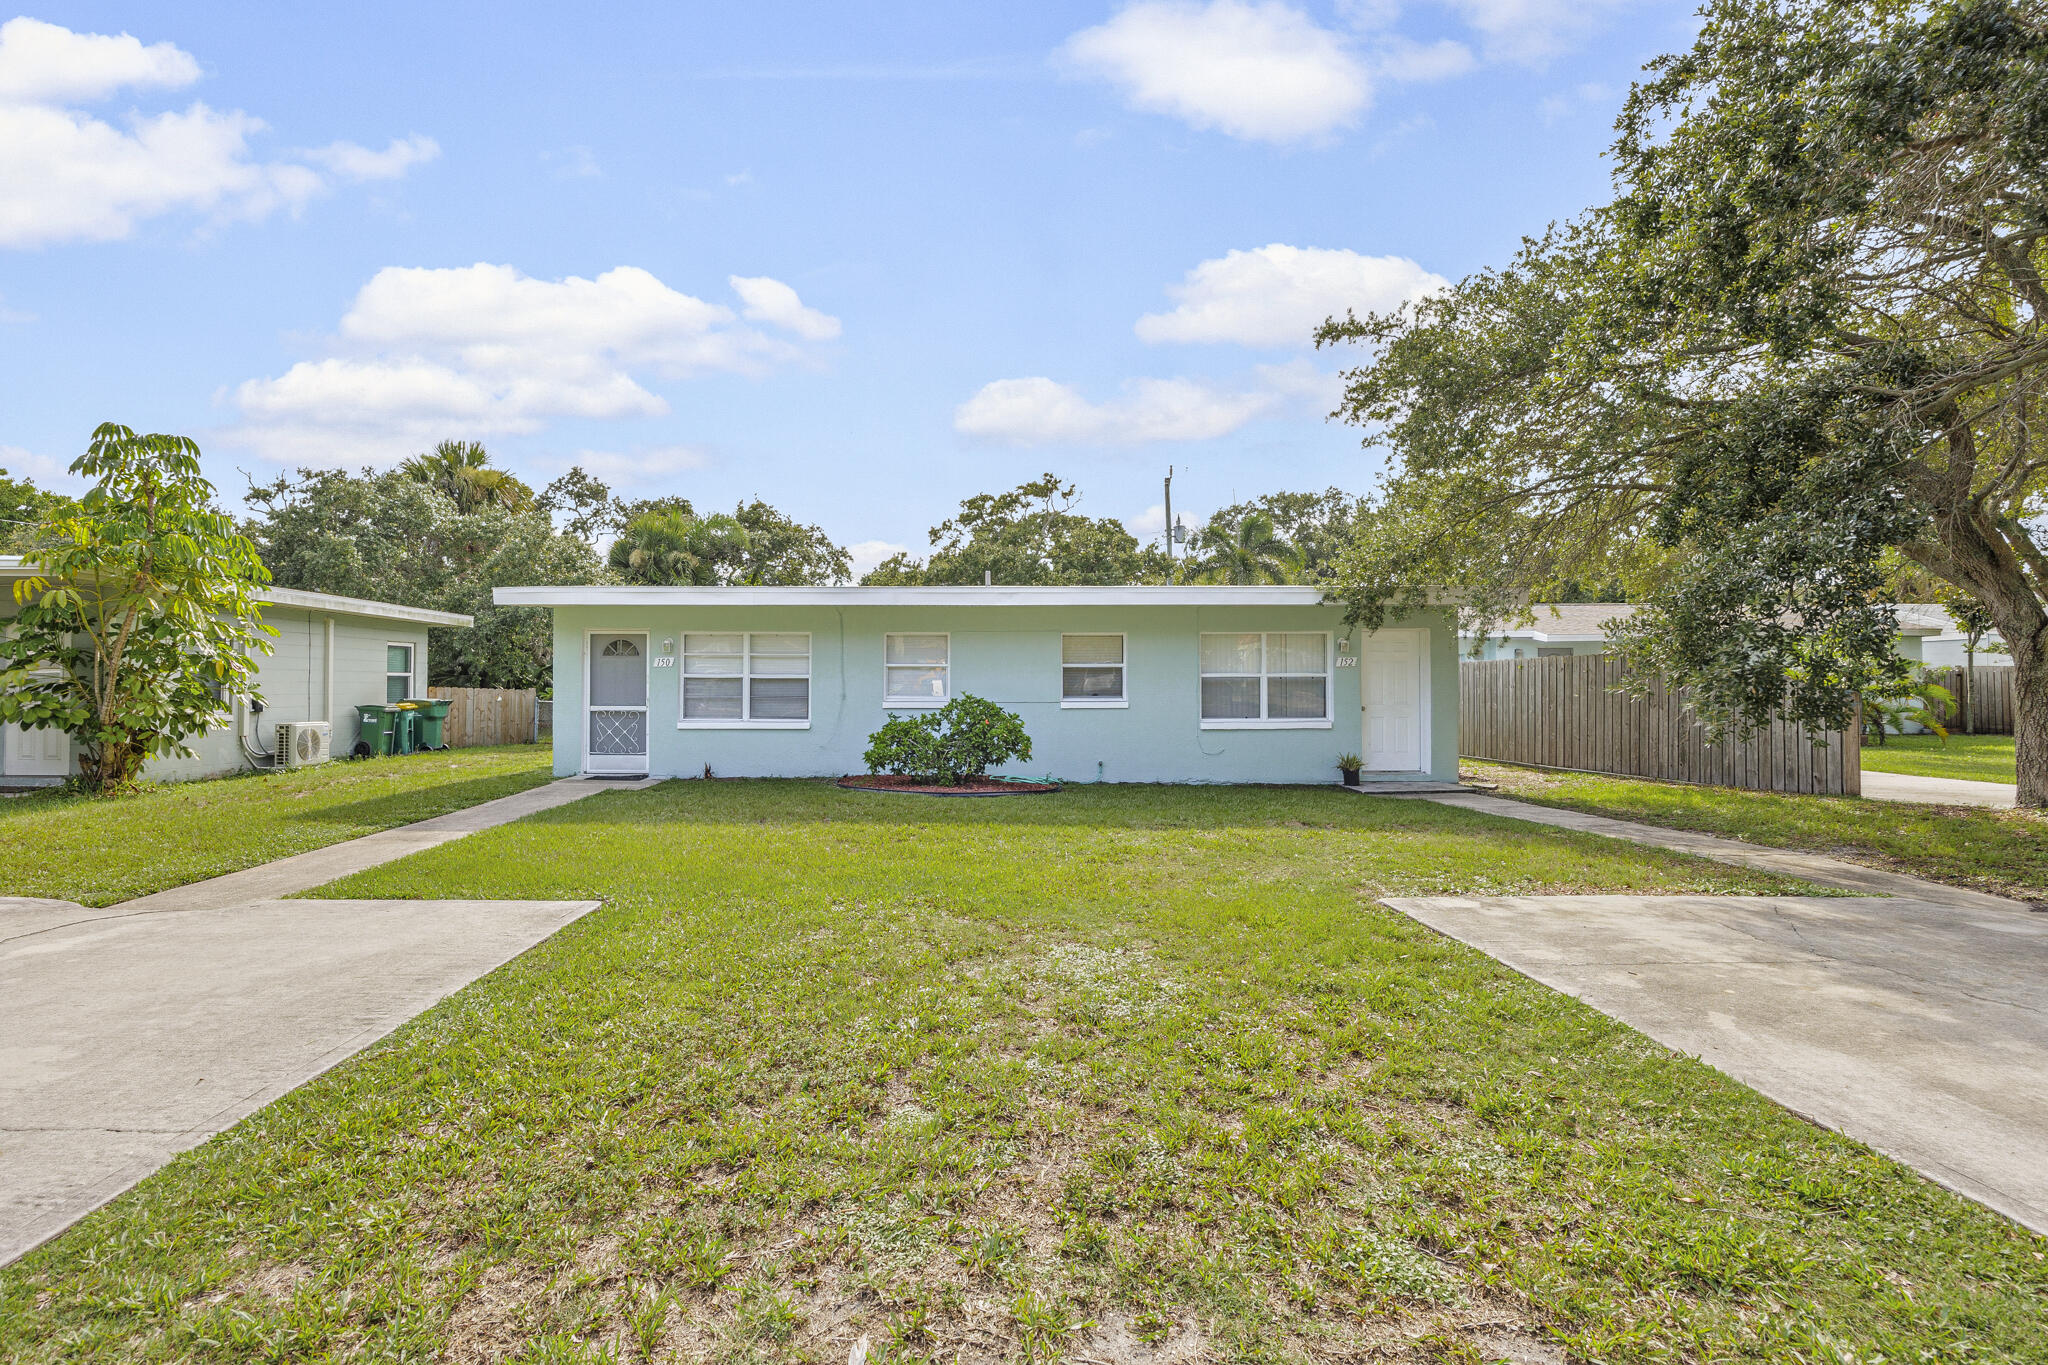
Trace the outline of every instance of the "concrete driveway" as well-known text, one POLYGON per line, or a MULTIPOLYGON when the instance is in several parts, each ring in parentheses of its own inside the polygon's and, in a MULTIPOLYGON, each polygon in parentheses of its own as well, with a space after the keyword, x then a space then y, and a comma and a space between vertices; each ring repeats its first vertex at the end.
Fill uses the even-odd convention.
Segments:
POLYGON ((1817 1122, 1851 1135, 2037 1231, 2048 1233, 2048 917, 2015 906, 1959 905, 1903 898, 1589 896, 1390 899, 1387 904, 1722 1071, 1817 1122))
POLYGON ((595 908, 598 902, 262 900, 227 906, 136 909, 144 900, 93 911, 62 901, 0 900, 0 1265, 32 1248, 186 1150, 363 1048, 438 1000, 595 908))
POLYGON ((2016 784, 2009 784, 1864 770, 1861 776, 1861 794, 1868 799, 1901 802, 1914 802, 2006 808, 2016 805, 2016 784))

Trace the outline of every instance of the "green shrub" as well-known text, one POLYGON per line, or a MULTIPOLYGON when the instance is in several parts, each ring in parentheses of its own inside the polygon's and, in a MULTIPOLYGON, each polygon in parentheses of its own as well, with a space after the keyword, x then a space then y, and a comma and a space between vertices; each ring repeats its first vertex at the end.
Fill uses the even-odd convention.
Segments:
POLYGON ((870 772, 925 777, 953 786, 985 775, 991 767, 1031 757, 1032 747, 1020 717, 983 698, 965 694, 934 711, 893 717, 871 736, 865 759, 870 772))

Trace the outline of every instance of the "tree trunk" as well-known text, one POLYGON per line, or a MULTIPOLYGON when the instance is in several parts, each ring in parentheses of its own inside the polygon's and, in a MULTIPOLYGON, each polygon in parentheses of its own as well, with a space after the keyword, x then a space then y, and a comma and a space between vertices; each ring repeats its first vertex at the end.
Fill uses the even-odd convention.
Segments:
POLYGON ((1966 664, 1963 677, 1963 693, 1961 713, 1963 731, 1967 736, 1976 734, 1974 710, 1974 646, 1966 648, 1966 664))
POLYGON ((2030 639, 2012 642, 2014 669, 2013 725, 2017 774, 2017 805, 2024 807, 2048 807, 2048 634, 2037 634, 2030 639))

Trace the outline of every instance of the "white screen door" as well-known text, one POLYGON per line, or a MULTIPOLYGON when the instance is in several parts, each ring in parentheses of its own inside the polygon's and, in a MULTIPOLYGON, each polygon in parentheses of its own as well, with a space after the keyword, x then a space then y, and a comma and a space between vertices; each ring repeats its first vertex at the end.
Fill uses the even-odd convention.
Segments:
POLYGON ((1394 772, 1423 771, 1421 671, 1423 631, 1391 630, 1377 632, 1366 638, 1363 651, 1363 760, 1367 770, 1394 772))
POLYGON ((584 772, 602 775, 644 775, 648 769, 648 686, 647 635, 633 633, 598 633, 590 635, 585 720, 586 750, 584 772))
POLYGON ((0 728, 0 771, 11 777, 67 777, 70 771, 70 746, 68 733, 54 727, 29 730, 10 724, 0 728))

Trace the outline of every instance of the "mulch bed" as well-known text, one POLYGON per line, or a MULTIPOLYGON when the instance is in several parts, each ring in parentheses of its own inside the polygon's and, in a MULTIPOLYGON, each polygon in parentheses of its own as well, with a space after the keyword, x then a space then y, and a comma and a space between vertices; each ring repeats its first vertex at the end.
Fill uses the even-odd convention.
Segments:
POLYGON ((934 796, 985 797, 1058 792, 1061 784, 1009 780, 985 777, 972 779, 956 786, 931 783, 917 777, 898 775, 851 775, 839 779, 837 785, 849 790, 934 796))

